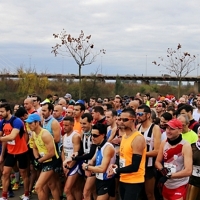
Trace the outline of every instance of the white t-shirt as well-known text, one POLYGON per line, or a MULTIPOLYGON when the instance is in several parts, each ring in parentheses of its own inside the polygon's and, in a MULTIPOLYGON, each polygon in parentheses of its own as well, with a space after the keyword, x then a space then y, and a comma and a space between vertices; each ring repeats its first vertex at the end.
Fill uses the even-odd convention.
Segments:
POLYGON ((199 113, 197 108, 193 110, 193 118, 198 122, 199 122, 200 116, 200 111, 199 113))

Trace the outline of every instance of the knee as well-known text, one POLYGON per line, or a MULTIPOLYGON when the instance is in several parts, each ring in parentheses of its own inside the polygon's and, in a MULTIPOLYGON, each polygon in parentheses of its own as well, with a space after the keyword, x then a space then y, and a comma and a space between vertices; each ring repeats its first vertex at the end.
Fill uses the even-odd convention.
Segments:
POLYGON ((72 194, 71 188, 69 187, 65 187, 64 192, 66 195, 72 194))
POLYGON ((3 178, 5 179, 10 177, 10 172, 9 172, 5 170, 3 170, 2 177, 3 178))
POLYGON ((84 197, 87 197, 91 195, 91 191, 88 189, 84 189, 83 194, 84 197))

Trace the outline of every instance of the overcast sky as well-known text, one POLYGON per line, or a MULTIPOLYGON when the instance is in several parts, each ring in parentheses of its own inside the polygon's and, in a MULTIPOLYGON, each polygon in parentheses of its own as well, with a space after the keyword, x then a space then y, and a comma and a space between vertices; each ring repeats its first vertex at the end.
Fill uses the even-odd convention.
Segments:
MULTIPOLYGON (((166 52, 167 48, 171 48, 176 49, 178 43, 182 44, 182 50, 196 55, 200 54, 200 50, 199 46, 200 42, 200 1, 169 0, 165 1, 159 0, 144 1, 128 0, 44 0, 5 0, 0 3, 0 69, 6 68, 12 72, 15 72, 16 67, 22 65, 26 68, 30 67, 35 67, 38 73, 44 72, 49 73, 78 74, 78 68, 73 58, 59 56, 55 57, 51 52, 51 47, 55 45, 57 41, 53 37, 53 33, 59 33, 63 28, 74 37, 78 36, 82 29, 86 35, 92 35, 92 40, 95 46, 94 50, 98 51, 103 48, 106 49, 106 54, 99 57, 92 65, 83 67, 82 74, 88 74, 96 72, 97 68, 101 74, 111 75, 119 74, 122 75, 131 74, 142 75, 157 75, 168 72, 163 68, 159 68, 152 64, 152 61, 157 60, 159 56, 166 56, 166 52)), ((197 75, 197 69, 191 75, 197 75)), ((200 61, 198 57, 194 65, 200 61)))

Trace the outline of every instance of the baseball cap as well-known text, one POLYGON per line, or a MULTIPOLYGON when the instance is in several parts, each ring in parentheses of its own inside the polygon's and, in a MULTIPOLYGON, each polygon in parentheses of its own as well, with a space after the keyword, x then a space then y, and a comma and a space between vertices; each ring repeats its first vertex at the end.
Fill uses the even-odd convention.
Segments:
POLYGON ((80 103, 84 105, 86 103, 82 100, 77 100, 75 104, 80 103))
POLYGON ((173 129, 182 129, 182 122, 180 120, 176 119, 173 119, 171 120, 165 124, 169 126, 173 129))
POLYGON ((35 114, 30 114, 26 120, 25 121, 25 122, 30 123, 34 122, 35 121, 41 121, 41 119, 39 115, 40 114, 37 114, 33 113, 35 114))
POLYGON ((71 99, 72 98, 71 94, 67 93, 68 94, 65 94, 64 98, 70 98, 71 99))

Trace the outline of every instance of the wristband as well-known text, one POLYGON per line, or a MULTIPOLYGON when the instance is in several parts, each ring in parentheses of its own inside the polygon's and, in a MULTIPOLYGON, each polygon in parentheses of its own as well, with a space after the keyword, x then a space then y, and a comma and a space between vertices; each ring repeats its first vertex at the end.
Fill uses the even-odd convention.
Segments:
POLYGON ((115 175, 116 173, 117 175, 117 170, 116 172, 117 168, 112 168, 115 175))

